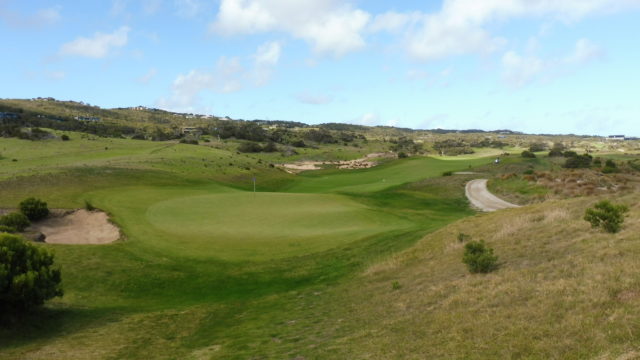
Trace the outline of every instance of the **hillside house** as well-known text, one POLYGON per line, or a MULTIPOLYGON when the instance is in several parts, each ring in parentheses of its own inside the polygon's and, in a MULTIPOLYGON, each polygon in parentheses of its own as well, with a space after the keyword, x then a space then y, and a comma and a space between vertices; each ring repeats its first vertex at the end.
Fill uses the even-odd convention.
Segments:
POLYGON ((624 136, 626 135, 610 135, 609 137, 608 135, 608 140, 613 141, 624 141, 626 137, 624 136))
POLYGON ((183 135, 187 135, 198 136, 202 135, 202 131, 198 128, 196 127, 182 127, 181 132, 183 135))

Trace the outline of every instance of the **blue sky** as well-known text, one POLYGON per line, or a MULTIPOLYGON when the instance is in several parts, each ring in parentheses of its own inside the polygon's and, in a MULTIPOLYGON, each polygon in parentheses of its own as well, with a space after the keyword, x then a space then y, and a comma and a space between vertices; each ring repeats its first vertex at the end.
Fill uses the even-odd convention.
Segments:
POLYGON ((640 0, 484 0, 405 1, 267 0, 132 0, 76 1, 0 0, 0 40, 4 47, 0 63, 0 98, 51 97, 83 101, 104 107, 145 106, 247 119, 294 120, 308 123, 341 122, 370 125, 390 125, 415 128, 508 129, 539 133, 614 134, 640 135, 640 0))

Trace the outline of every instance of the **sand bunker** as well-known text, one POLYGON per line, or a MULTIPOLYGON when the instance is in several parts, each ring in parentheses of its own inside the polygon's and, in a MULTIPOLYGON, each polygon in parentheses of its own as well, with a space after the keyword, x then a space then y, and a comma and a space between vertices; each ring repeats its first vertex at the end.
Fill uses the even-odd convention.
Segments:
POLYGON ((53 214, 48 218, 33 224, 27 231, 34 231, 43 233, 46 237, 44 242, 58 244, 104 244, 114 242, 120 238, 120 233, 118 228, 110 222, 106 213, 99 211, 89 211, 82 209, 76 211, 59 214, 53 214))
POLYGON ((314 170, 318 170, 322 169, 321 165, 335 166, 339 169, 361 169, 375 167, 378 164, 372 159, 381 158, 386 158, 395 157, 395 154, 391 153, 371 153, 360 159, 340 161, 305 161, 288 164, 283 164, 282 166, 288 173, 297 173, 303 171, 314 170))

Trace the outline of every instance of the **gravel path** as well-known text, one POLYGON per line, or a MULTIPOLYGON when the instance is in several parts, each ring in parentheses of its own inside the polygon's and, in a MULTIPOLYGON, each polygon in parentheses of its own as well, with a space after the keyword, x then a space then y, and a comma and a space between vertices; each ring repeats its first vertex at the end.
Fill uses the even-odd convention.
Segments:
POLYGON ((466 186, 465 191, 467 197, 473 206, 483 211, 489 212, 509 208, 515 208, 520 206, 505 201, 497 197, 488 191, 487 186, 487 179, 477 179, 468 182, 466 186))

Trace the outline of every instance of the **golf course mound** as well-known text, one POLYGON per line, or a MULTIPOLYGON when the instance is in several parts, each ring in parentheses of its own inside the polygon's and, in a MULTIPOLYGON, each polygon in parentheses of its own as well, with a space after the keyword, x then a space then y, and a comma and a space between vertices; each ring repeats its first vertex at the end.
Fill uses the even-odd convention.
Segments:
POLYGON ((118 228, 110 222, 107 214, 100 211, 89 211, 82 209, 54 216, 53 216, 32 225, 29 230, 39 232, 46 236, 45 242, 55 244, 105 244, 114 242, 120 238, 120 232, 118 228))
POLYGON ((374 211, 359 203, 339 195, 278 193, 238 193, 211 194, 176 198, 156 203, 148 208, 146 216, 150 224, 161 231, 175 236, 176 241, 200 244, 201 250, 209 249, 214 256, 230 259, 261 259, 286 257, 321 251, 385 231, 410 226, 408 222, 401 219, 374 211))

